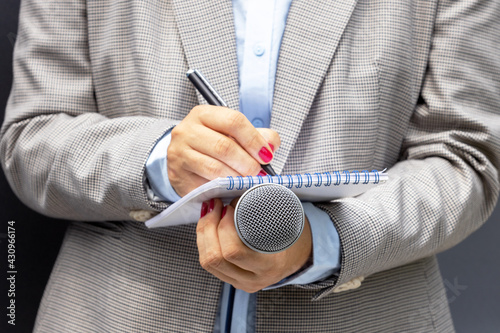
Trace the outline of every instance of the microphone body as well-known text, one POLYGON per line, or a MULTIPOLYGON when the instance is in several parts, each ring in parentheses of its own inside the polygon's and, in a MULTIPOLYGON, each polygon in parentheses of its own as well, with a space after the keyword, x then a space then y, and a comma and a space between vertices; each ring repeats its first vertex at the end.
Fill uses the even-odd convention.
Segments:
POLYGON ((243 243, 253 250, 262 253, 275 253, 283 251, 293 245, 298 239, 303 231, 305 220, 304 211, 301 203, 297 196, 289 189, 284 186, 276 184, 260 184, 250 189, 243 194, 237 204, 234 215, 235 226, 239 236, 243 243))

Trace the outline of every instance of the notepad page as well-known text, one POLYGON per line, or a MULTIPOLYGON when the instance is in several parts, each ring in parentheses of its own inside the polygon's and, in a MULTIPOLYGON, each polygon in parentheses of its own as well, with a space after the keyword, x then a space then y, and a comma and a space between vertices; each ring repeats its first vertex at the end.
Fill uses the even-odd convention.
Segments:
POLYGON ((355 171, 351 172, 343 171, 344 172, 320 173, 273 176, 234 177, 218 178, 203 185, 190 192, 184 197, 170 206, 163 212, 146 222, 146 226, 150 228, 194 223, 198 221, 202 203, 213 198, 221 198, 226 205, 234 198, 241 196, 247 190, 259 184, 271 183, 283 185, 291 190, 304 202, 324 202, 346 197, 354 197, 388 180, 388 174, 379 172, 355 171))

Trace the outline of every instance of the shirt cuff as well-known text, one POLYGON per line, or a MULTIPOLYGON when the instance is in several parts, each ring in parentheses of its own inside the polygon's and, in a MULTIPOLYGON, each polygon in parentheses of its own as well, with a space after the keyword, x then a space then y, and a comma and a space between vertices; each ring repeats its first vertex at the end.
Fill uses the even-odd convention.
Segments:
POLYGON ((340 269, 341 253, 339 235, 330 218, 325 212, 308 202, 304 202, 303 205, 305 214, 308 218, 312 234, 313 248, 313 262, 311 266, 263 290, 267 290, 281 287, 287 285, 304 285, 320 281, 334 274, 338 273, 340 269))
POLYGON ((146 163, 146 173, 149 184, 153 193, 153 197, 149 199, 156 201, 162 201, 175 202, 181 198, 175 191, 171 185, 168 177, 167 166, 167 149, 171 140, 171 128, 164 135, 156 144, 150 154, 146 163))

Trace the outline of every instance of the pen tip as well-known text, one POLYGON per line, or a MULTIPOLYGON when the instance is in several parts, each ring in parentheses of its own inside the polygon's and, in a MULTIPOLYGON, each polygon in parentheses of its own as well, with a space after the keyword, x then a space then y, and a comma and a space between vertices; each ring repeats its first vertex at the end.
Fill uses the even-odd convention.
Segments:
POLYGON ((189 75, 195 72, 195 69, 189 69, 186 74, 187 77, 189 77, 189 75))
POLYGON ((269 164, 265 165, 261 165, 261 166, 266 173, 271 176, 276 176, 276 172, 274 170, 271 166, 272 165, 269 164))

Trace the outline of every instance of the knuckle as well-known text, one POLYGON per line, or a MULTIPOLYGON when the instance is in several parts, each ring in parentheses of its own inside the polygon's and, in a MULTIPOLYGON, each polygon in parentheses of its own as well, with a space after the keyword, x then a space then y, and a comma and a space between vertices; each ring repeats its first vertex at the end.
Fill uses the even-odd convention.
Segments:
POLYGON ((212 271, 218 269, 222 263, 223 259, 221 255, 219 253, 212 251, 210 251, 200 259, 200 263, 203 268, 208 271, 212 271))
POLYGON ((168 148, 167 149, 167 162, 171 162, 175 161, 179 158, 179 154, 178 149, 177 149, 175 144, 170 144, 168 148))
POLYGON ((251 136, 245 144, 248 147, 257 147, 262 145, 260 141, 260 135, 257 133, 254 134, 256 135, 251 136))
POLYGON ((177 137, 180 133, 181 131, 182 133, 182 127, 184 127, 180 124, 176 126, 171 130, 171 137, 174 138, 172 137, 177 137))
POLYGON ((232 140, 231 140, 226 137, 220 137, 216 142, 214 146, 215 153, 220 156, 224 157, 229 156, 233 144, 232 140))
POLYGON ((196 121, 201 123, 204 124, 207 120, 212 118, 214 117, 214 113, 216 113, 220 110, 216 109, 219 108, 214 106, 208 105, 200 105, 196 107, 196 109, 194 115, 196 117, 196 121))
POLYGON ((217 178, 220 172, 218 162, 214 160, 208 162, 204 164, 205 171, 208 176, 211 179, 217 178))
POLYGON ((225 249, 223 249, 222 255, 224 259, 230 262, 236 262, 242 260, 244 255, 242 252, 239 248, 231 246, 225 249))
POLYGON ((169 156, 176 153, 176 149, 175 149, 174 145, 170 144, 169 145, 167 148, 167 161, 169 157, 169 156))
POLYGON ((199 223, 201 222, 197 223, 196 228, 196 234, 197 232, 198 236, 200 236, 205 233, 205 228, 206 224, 204 223, 199 223))
POLYGON ((170 181, 176 181, 174 180, 178 179, 177 173, 174 169, 169 166, 167 166, 167 174, 169 178, 170 181))
MULTIPOLYGON (((191 160, 189 160, 186 158, 181 158, 180 154, 176 156, 173 158, 178 157, 177 159, 173 159, 176 163, 177 164, 178 164, 181 169, 185 170, 189 170, 190 164, 192 164, 191 160)), ((168 163, 168 160, 167 161, 168 163)))
POLYGON ((182 139, 184 139, 186 135, 190 133, 189 128, 191 127, 184 121, 173 127, 170 132, 171 138, 171 144, 176 142, 177 141, 182 141, 182 139))
POLYGON ((272 141, 279 145, 281 144, 281 140, 279 135, 276 131, 272 130, 269 130, 268 134, 269 132, 271 136, 271 141, 272 141))
POLYGON ((251 161, 253 162, 246 165, 246 169, 244 175, 254 176, 255 175, 259 174, 262 168, 255 160, 251 161))
POLYGON ((242 129, 245 125, 245 121, 246 119, 244 115, 242 113, 235 111, 236 112, 231 112, 228 117, 228 121, 230 126, 233 130, 238 131, 242 129))
MULTIPOLYGON (((261 267, 260 268, 255 270, 255 273, 266 278, 266 282, 268 280, 270 280, 274 281, 275 280, 277 276, 275 268, 269 265, 261 267)), ((262 279, 260 282, 263 283, 262 279)))
POLYGON ((197 116, 198 116, 203 112, 204 108, 202 105, 197 105, 191 109, 190 114, 197 116))

